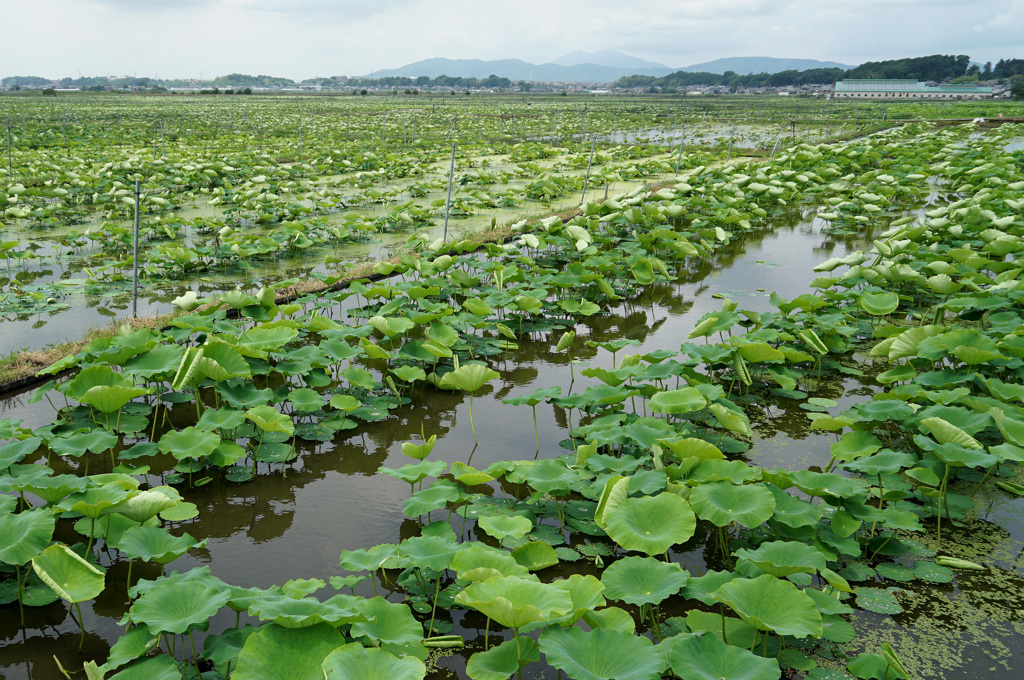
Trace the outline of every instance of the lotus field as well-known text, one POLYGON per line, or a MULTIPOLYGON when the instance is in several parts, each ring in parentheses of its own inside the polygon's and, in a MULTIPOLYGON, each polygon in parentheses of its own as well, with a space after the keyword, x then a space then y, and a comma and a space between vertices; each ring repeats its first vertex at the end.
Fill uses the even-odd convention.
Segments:
POLYGON ((118 325, 44 368, 29 390, 7 396, 0 434, 0 673, 11 678, 311 680, 570 678, 574 680, 930 678, 1013 677, 1021 646, 1024 531, 1024 289, 1024 132, 1019 125, 937 124, 929 119, 1022 113, 1010 103, 893 106, 682 97, 417 97, 153 97, 9 98, 13 145, 1 192, 5 350, 41 347, 117 317, 118 325), (159 323, 130 323, 136 178, 140 183, 139 306, 159 323))

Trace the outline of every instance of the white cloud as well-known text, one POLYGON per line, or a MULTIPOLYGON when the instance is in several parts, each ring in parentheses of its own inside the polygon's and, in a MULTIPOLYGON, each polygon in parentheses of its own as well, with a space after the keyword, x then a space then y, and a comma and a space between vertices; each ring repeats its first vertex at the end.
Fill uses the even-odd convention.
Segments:
POLYGON ((5 26, 46 26, 47 50, 38 49, 39 33, 31 30, 8 30, 0 44, 0 76, 34 74, 52 77, 126 72, 165 77, 209 77, 230 72, 263 73, 298 78, 316 75, 355 75, 433 57, 497 59, 519 58, 540 64, 574 50, 616 49, 677 68, 725 56, 801 57, 849 63, 933 54, 968 54, 977 61, 1024 57, 1024 0, 633 0, 592 0, 586 4, 565 0, 520 0, 516 2, 481 2, 477 0, 147 0, 36 0, 6 5, 5 26))

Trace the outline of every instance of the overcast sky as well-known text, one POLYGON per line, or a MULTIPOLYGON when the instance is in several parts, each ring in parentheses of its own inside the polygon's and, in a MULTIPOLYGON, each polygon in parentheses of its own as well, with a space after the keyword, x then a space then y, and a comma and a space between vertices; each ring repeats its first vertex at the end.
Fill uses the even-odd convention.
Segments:
POLYGON ((209 78, 233 72, 274 75, 298 79, 317 76, 358 75, 431 57, 494 59, 517 58, 541 64, 573 51, 612 49, 677 68, 729 56, 765 56, 827 60, 850 63, 935 54, 967 54, 977 62, 1024 57, 1024 0, 557 0, 149 0, 0 0, 4 28, 0 42, 0 76, 35 75, 53 78, 83 75, 131 75, 167 78, 209 78))

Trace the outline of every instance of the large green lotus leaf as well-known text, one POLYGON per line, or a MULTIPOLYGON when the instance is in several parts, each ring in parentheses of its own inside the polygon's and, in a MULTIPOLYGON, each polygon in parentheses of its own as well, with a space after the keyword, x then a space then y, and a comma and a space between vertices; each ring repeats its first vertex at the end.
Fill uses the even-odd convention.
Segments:
POLYGON ((476 609, 503 626, 517 629, 531 623, 556 619, 566 615, 572 610, 572 602, 570 596, 563 590, 551 585, 521 578, 502 576, 471 584, 456 596, 455 600, 458 604, 476 609))
POLYGON ((140 524, 145 522, 158 514, 183 502, 177 491, 172 487, 163 486, 145 490, 132 496, 116 506, 116 512, 140 524))
POLYGON ((662 646, 667 646, 669 662, 675 675, 688 680, 777 680, 782 672, 776 659, 762 658, 745 649, 723 643, 719 638, 712 634, 694 635, 683 634, 665 640, 662 646))
POLYGON ((456 553, 463 549, 463 544, 456 543, 449 539, 433 536, 417 536, 405 540, 399 545, 398 556, 410 559, 413 565, 421 568, 425 567, 439 572, 450 567, 456 553))
POLYGON ((735 579, 725 584, 713 594, 714 599, 727 605, 749 624, 763 631, 771 631, 781 635, 790 635, 800 638, 810 636, 819 638, 822 634, 821 615, 813 600, 791 583, 766 574, 753 579, 735 579))
POLYGON ((350 571, 375 571, 381 567, 384 562, 397 556, 398 552, 398 546, 393 544, 379 544, 368 549, 361 549, 352 551, 342 550, 340 557, 340 568, 350 571))
POLYGON ((814 526, 820 519, 823 513, 819 507, 796 497, 780 489, 773 484, 768 484, 768 488, 776 499, 776 506, 772 516, 772 520, 793 528, 798 528, 804 526, 814 526))
POLYGON ((118 436, 114 433, 104 429, 97 428, 86 432, 79 432, 67 437, 60 437, 51 439, 48 444, 53 451, 63 456, 70 456, 77 457, 83 455, 87 452, 100 453, 107 451, 118 443, 118 436))
POLYGON ((146 626, 136 626, 121 635, 112 646, 108 658, 100 669, 107 671, 114 669, 145 655, 157 646, 159 640, 159 636, 150 632, 146 626))
POLYGON ((748 417, 743 413, 732 410, 721 404, 715 403, 711 403, 708 408, 718 421, 719 425, 728 431, 741 434, 749 437, 753 437, 753 432, 750 426, 748 417))
POLYGON ((663 562, 651 557, 630 556, 617 560, 602 573, 601 581, 605 586, 604 594, 607 598, 622 601, 636 605, 659 603, 680 590, 686 583, 689 576, 678 564, 663 562))
POLYGON ((520 515, 484 515, 478 519, 477 524, 482 530, 499 541, 507 537, 520 538, 529 533, 533 528, 533 523, 527 518, 520 515))
POLYGON ((501 376, 499 373, 485 366, 478 364, 465 364, 443 376, 438 386, 444 389, 457 389, 472 393, 476 392, 488 382, 501 376))
POLYGON ((456 553, 452 560, 451 567, 456 573, 460 579, 472 582, 480 581, 495 575, 508 576, 527 577, 529 573, 528 569, 517 562, 508 552, 480 544, 467 548, 456 553))
POLYGON ((725 526, 734 521, 748 528, 757 527, 773 515, 776 505, 775 496, 764 485, 740 485, 727 481, 703 483, 695 487, 690 494, 689 503, 700 518, 711 522, 717 526, 725 526))
POLYGON ((635 621, 631 614, 618 607, 606 607, 602 609, 592 610, 584 613, 582 619, 592 628, 599 628, 622 631, 631 634, 635 632, 635 621))
POLYGON ((324 405, 323 395, 310 388, 299 388, 292 390, 289 394, 288 399, 292 404, 295 411, 302 413, 310 413, 321 409, 324 405))
POLYGON ((653 412, 677 415, 702 410, 707 404, 707 399, 700 391, 692 387, 682 389, 659 392, 650 398, 649 406, 653 412))
POLYGON ((61 509, 73 511, 91 519, 95 519, 105 514, 116 511, 116 507, 127 498, 128 492, 120 483, 110 482, 97 487, 89 488, 82 492, 72 494, 64 499, 59 505, 61 509))
POLYGON ((175 537, 162 527, 152 526, 138 526, 127 529, 122 535, 118 542, 117 548, 129 557, 165 564, 176 559, 193 547, 202 547, 206 541, 198 542, 187 533, 180 537, 175 537))
POLYGON ((203 642, 202 657, 213 663, 217 671, 225 675, 229 662, 234 669, 235 662, 248 637, 259 629, 249 624, 241 628, 231 628, 219 635, 208 635, 203 642))
POLYGON ((598 579, 591 575, 572 574, 568 579, 557 579, 551 584, 566 591, 572 600, 572 610, 559 622, 563 627, 573 625, 586 613, 604 606, 606 602, 602 594, 606 586, 598 579))
POLYGON ((835 496, 841 498, 861 497, 866 493, 867 485, 863 480, 845 477, 834 473, 821 473, 810 470, 799 470, 788 474, 789 481, 801 491, 811 496, 835 496))
POLYGON ((105 583, 105 571, 91 564, 62 544, 54 544, 32 559, 33 568, 40 579, 63 599, 72 603, 76 603, 95 598, 102 592, 105 583))
POLYGON ((941 444, 951 443, 969 449, 981 449, 982 445, 974 438, 961 429, 941 418, 935 417, 921 418, 920 424, 941 444))
POLYGON ((345 639, 341 633, 328 624, 319 624, 308 627, 291 629, 272 624, 266 624, 248 637, 238 657, 237 666, 231 677, 235 680, 324 680, 325 672, 321 666, 332 652, 345 644, 345 639))
POLYGON ((528 468, 525 475, 527 483, 536 490, 551 494, 564 493, 568 492, 570 483, 579 482, 579 472, 569 469, 564 461, 553 459, 546 459, 537 462, 528 468))
POLYGON ((901 469, 913 467, 916 462, 915 458, 912 454, 885 449, 873 455, 845 463, 842 467, 865 475, 894 474, 898 473, 901 469))
POLYGON ((445 480, 437 480, 433 485, 414 494, 403 503, 403 514, 412 518, 443 508, 450 502, 457 501, 461 495, 460 490, 453 485, 440 483, 445 480))
POLYGON ((81 403, 89 405, 103 413, 113 413, 118 411, 126 404, 136 397, 148 394, 153 390, 139 387, 116 385, 101 385, 90 388, 78 399, 81 403))
POLYGON ((368 649, 357 643, 350 643, 336 649, 326 656, 322 663, 323 680, 422 680, 426 674, 426 669, 422 661, 412 656, 398 657, 382 649, 372 648, 368 649))
POLYGON ((793 541, 772 541, 761 544, 756 550, 742 548, 735 551, 738 567, 745 563, 751 564, 766 573, 780 578, 796 573, 808 573, 813 574, 826 567, 825 557, 821 552, 809 545, 793 541))
POLYGON ((895 337, 888 348, 888 357, 891 362, 901 358, 916 356, 918 344, 926 338, 941 334, 945 331, 945 327, 938 325, 927 325, 908 329, 895 337))
MULTIPOLYGON (((51 504, 56 503, 72 493, 84 491, 88 485, 87 479, 68 474, 47 477, 17 482, 12 485, 13 490, 31 493, 51 504)), ((13 501, 15 497, 7 496, 9 498, 13 501)))
POLYGON ((294 434, 294 425, 291 419, 286 415, 281 413, 273 407, 268 405, 263 405, 248 409, 245 413, 245 417, 252 422, 264 432, 282 432, 290 436, 294 434))
POLYGON ((66 396, 78 400, 91 388, 102 385, 112 385, 131 386, 130 382, 121 375, 113 371, 110 366, 102 365, 88 366, 81 370, 74 379, 67 384, 66 396))
POLYGON ((574 680, 657 680, 665 669, 667 664, 664 654, 645 637, 608 629, 598 629, 586 632, 577 627, 563 628, 552 627, 545 630, 540 637, 540 648, 544 653, 549 664, 563 671, 574 680))
POLYGON ((451 467, 451 474, 457 481, 466 486, 473 486, 483 484, 494 481, 494 477, 473 467, 459 461, 454 461, 451 467))
POLYGON ((523 666, 531 662, 538 661, 540 656, 539 646, 531 637, 521 636, 515 639, 508 640, 486 651, 473 653, 466 666, 466 673, 471 680, 506 680, 523 666))
POLYGON ((262 621, 268 621, 285 628, 303 628, 327 622, 334 627, 366 620, 366 616, 358 611, 358 606, 362 603, 361 599, 343 595, 338 595, 323 602, 311 597, 301 597, 285 594, 283 595, 266 595, 254 598, 249 602, 248 613, 262 621))
POLYGON ((360 611, 369 621, 359 622, 352 625, 350 634, 352 638, 366 637, 376 644, 389 643, 400 645, 418 642, 423 639, 423 627, 414 617, 408 605, 388 602, 382 596, 361 602, 360 611))
POLYGON ((671 545, 683 543, 693 536, 696 526, 696 517, 688 502, 674 493, 663 492, 657 495, 626 499, 607 515, 605 529, 609 536, 623 549, 640 551, 649 555, 664 554, 671 545))
POLYGON ((847 663, 847 668, 854 676, 863 680, 906 680, 909 676, 900 669, 890 664, 885 655, 878 653, 862 653, 847 663))
POLYGON ((15 514, 10 513, 0 516, 0 562, 17 566, 24 564, 38 555, 49 545, 55 526, 55 517, 50 509, 38 508, 15 514))
POLYGON ((838 460, 846 462, 871 454, 881 449, 884 444, 875 435, 867 431, 854 431, 843 434, 839 441, 831 445, 831 455, 838 460))
POLYGON ((6 469, 12 465, 19 462, 27 455, 37 450, 42 442, 42 437, 31 437, 26 439, 13 441, 0 447, 0 470, 6 469))
POLYGON ((899 297, 896 293, 890 292, 881 292, 877 293, 865 292, 860 297, 858 301, 859 306, 865 311, 874 316, 882 316, 887 315, 896 310, 899 304, 899 297))
POLYGON ((517 548, 512 552, 512 556, 515 561, 526 568, 530 571, 538 571, 558 564, 559 560, 558 556, 554 549, 550 544, 540 541, 531 541, 517 548))
POLYGON ((174 658, 166 655, 160 655, 153 657, 147 658, 111 676, 108 680, 180 680, 181 672, 174 658))
POLYGON ((172 455, 177 460, 193 459, 198 460, 207 456, 215 450, 222 440, 219 435, 191 426, 179 431, 171 429, 161 437, 158 443, 159 450, 163 453, 172 455))
POLYGON ((179 634, 212 618, 227 602, 231 595, 228 589, 213 588, 201 579, 197 578, 192 580, 159 580, 132 604, 128 616, 133 622, 146 624, 152 632, 161 632, 179 634))
POLYGON ((712 570, 699 577, 691 577, 682 590, 682 596, 689 598, 696 599, 708 605, 713 605, 717 602, 711 595, 723 585, 741 576, 734 572, 716 571, 712 570))
POLYGON ((181 361, 185 348, 175 344, 162 344, 154 347, 144 353, 134 356, 125 363, 124 368, 125 374, 147 379, 162 374, 166 377, 173 375, 181 361))
POLYGON ((697 633, 707 632, 713 634, 720 639, 727 640, 729 644, 747 649, 751 647, 759 634, 757 630, 739 618, 730 616, 724 617, 720 614, 691 609, 685 618, 685 623, 690 632, 697 633))
POLYGON ((685 438, 674 441, 661 440, 660 444, 681 459, 693 457, 703 460, 718 459, 724 459, 724 455, 718 447, 704 440, 696 438, 685 438))
POLYGON ((393 469, 384 467, 378 468, 381 473, 391 476, 411 484, 417 483, 429 476, 438 476, 444 473, 448 466, 446 462, 442 460, 436 461, 424 461, 419 463, 406 465, 397 469, 393 469))

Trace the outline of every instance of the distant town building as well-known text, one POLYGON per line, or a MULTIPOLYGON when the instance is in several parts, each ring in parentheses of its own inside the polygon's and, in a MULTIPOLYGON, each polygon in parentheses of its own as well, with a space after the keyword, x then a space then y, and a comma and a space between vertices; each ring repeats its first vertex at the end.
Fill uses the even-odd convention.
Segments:
POLYGON ((866 79, 851 79, 836 81, 834 94, 836 98, 877 99, 905 99, 954 100, 989 98, 993 96, 992 87, 976 85, 932 85, 912 79, 886 79, 882 80, 866 79))

